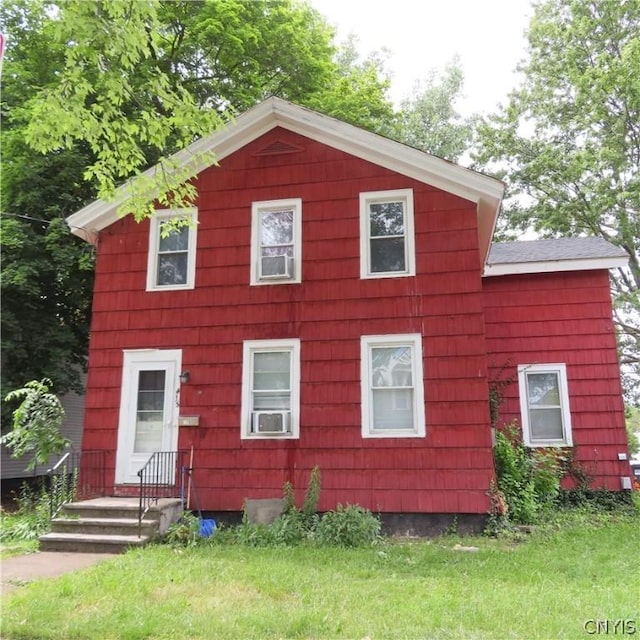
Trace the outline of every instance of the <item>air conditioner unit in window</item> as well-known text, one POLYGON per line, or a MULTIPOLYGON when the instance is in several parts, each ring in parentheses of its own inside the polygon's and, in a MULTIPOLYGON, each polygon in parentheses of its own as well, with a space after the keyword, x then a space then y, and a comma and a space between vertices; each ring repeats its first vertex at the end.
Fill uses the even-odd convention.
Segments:
POLYGON ((260 279, 289 279, 293 278, 294 272, 294 258, 286 255, 279 255, 277 256, 265 256, 260 259, 260 279))
POLYGON ((281 411, 271 412, 259 411, 252 414, 252 433, 269 434, 289 433, 290 429, 291 415, 290 411, 281 411))

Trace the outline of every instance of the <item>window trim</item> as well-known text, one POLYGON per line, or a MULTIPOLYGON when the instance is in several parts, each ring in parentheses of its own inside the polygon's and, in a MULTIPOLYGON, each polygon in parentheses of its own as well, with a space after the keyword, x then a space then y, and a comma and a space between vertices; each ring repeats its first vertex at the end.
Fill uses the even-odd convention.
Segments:
POLYGON ((301 283, 302 271, 302 198, 290 198, 286 199, 252 202, 251 229, 251 253, 250 276, 250 285, 277 285, 301 283), (293 273, 293 278, 281 278, 261 279, 259 270, 260 250, 260 213, 276 210, 283 208, 293 208, 293 273))
POLYGON ((146 291, 164 291, 194 289, 195 285, 195 274, 197 246, 198 211, 196 207, 178 209, 164 209, 156 210, 155 214, 150 218, 147 272, 146 291), (157 285, 157 273, 161 225, 165 221, 176 217, 190 218, 189 228, 189 244, 187 254, 187 278, 185 284, 175 285, 157 285))
POLYGON ((260 440, 299 439, 300 427, 300 339, 292 339, 256 340, 248 340, 243 343, 242 393, 241 414, 241 440, 260 440), (253 354, 268 352, 281 352, 288 351, 291 355, 291 369, 290 373, 291 391, 291 429, 289 433, 260 434, 251 431, 251 417, 253 410, 252 396, 253 386, 253 354))
POLYGON ((426 436, 426 429, 424 395, 422 334, 367 335, 361 337, 361 429, 363 438, 422 438, 426 436), (414 428, 410 430, 374 430, 373 425, 373 391, 371 383, 371 352, 373 347, 388 347, 392 346, 411 346, 412 352, 413 405, 414 428))
POLYGON ((360 200, 360 279, 371 279, 401 277, 415 276, 415 244, 413 188, 404 189, 368 192, 361 192, 359 196, 360 200), (370 268, 371 256, 371 245, 369 233, 370 229, 369 220, 369 204, 376 202, 396 201, 402 199, 405 203, 404 221, 405 231, 404 239, 405 259, 405 271, 389 272, 372 272, 370 268))
POLYGON ((528 364, 518 365, 518 374, 520 409, 524 445, 528 447, 568 447, 573 446, 571 417, 566 367, 564 363, 543 364, 528 364), (529 402, 527 376, 530 373, 553 373, 557 375, 559 390, 563 436, 561 440, 546 440, 534 439, 532 434, 529 413, 529 402))

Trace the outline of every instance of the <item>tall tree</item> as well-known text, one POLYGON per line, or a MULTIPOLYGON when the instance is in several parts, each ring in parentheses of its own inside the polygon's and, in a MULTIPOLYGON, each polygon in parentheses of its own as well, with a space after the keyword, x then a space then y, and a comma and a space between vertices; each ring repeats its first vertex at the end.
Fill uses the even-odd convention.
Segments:
POLYGON ((397 132, 395 128, 395 113, 387 92, 390 86, 390 78, 385 66, 384 52, 373 52, 362 59, 357 48, 357 37, 351 34, 344 43, 338 47, 333 59, 333 79, 309 95, 303 97, 302 104, 354 125, 367 129, 379 134, 393 137, 397 132))
MULTIPOLYGON (((56 381, 56 392, 81 389, 80 376, 84 363, 88 333, 93 257, 89 248, 69 233, 64 218, 87 202, 95 193, 91 186, 82 180, 82 173, 90 158, 86 148, 78 144, 72 149, 42 156, 24 143, 24 131, 29 114, 25 106, 35 90, 47 84, 59 69, 63 56, 63 48, 55 42, 52 23, 47 17, 42 3, 36 0, 21 0, 1 5, 0 14, 3 32, 9 34, 9 45, 3 71, 2 128, 3 167, 1 197, 0 242, 2 311, 0 322, 2 367, 1 374, 2 395, 32 380, 47 377, 56 381)), ((10 422, 10 409, 2 402, 2 426, 10 422)))
MULTIPOLYGON (((2 118, 3 171, 2 176, 2 395, 32 379, 51 378, 58 393, 78 386, 77 364, 83 362, 87 347, 92 277, 92 254, 88 246, 70 235, 62 219, 99 195, 108 196, 122 179, 127 179, 219 125, 228 114, 240 112, 272 94, 309 105, 317 94, 328 96, 314 103, 317 108, 339 116, 338 106, 332 105, 327 91, 345 76, 358 77, 359 68, 352 73, 336 57, 332 30, 317 12, 298 0, 202 0, 198 1, 118 0, 8 0, 0 6, 0 30, 9 36, 3 73, 2 118)), ((350 81, 340 103, 364 115, 357 123, 363 125, 369 100, 379 113, 391 108, 384 95, 385 85, 370 72, 366 84, 350 81)), ((137 211, 144 216, 154 185, 139 182, 137 211)), ((179 190, 187 174, 177 174, 167 192, 188 197, 190 192, 179 190)))
POLYGON ((613 274, 614 312, 620 338, 621 360, 629 392, 640 390, 640 73, 640 3, 636 0, 547 0, 537 6, 528 31, 528 55, 521 67, 524 79, 501 112, 480 127, 479 164, 502 171, 514 197, 501 222, 509 229, 516 231, 531 229, 546 237, 561 235, 599 235, 623 248, 629 256, 629 267, 613 274))
POLYGON ((477 116, 463 117, 456 111, 456 101, 461 97, 464 79, 459 59, 455 57, 442 71, 431 69, 427 77, 415 84, 413 95, 402 101, 398 119, 398 138, 409 145, 451 161, 457 161, 471 146, 477 121, 477 116))

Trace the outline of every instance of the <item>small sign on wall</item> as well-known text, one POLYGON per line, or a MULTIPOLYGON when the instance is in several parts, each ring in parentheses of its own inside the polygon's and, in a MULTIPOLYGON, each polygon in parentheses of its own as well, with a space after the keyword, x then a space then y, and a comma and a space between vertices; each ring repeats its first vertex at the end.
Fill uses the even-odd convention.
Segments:
POLYGON ((179 416, 178 421, 178 426, 183 427, 199 427, 199 422, 200 416, 179 416))

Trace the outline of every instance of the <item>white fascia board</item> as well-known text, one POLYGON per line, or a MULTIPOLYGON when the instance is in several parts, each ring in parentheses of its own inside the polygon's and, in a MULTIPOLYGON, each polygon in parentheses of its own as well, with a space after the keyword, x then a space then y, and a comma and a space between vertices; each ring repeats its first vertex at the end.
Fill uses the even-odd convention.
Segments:
POLYGON ((484 270, 483 277, 490 277, 508 275, 543 273, 575 271, 602 270, 607 270, 617 268, 622 268, 628 266, 628 258, 624 257, 606 257, 602 258, 578 259, 534 262, 510 263, 487 265, 484 270))
MULTIPOLYGON (((500 181, 335 119, 277 98, 271 98, 254 107, 217 131, 173 155, 170 160, 182 167, 191 166, 191 174, 196 175, 208 167, 199 156, 213 151, 218 162, 274 128, 279 126, 347 153, 456 195, 477 204, 482 255, 486 255, 505 187, 500 181)), ((66 219, 73 233, 91 242, 95 241, 99 232, 117 220, 117 209, 126 200, 129 190, 128 183, 118 188, 112 200, 96 200, 66 219)), ((153 176, 158 166, 146 170, 142 175, 153 176)))

